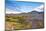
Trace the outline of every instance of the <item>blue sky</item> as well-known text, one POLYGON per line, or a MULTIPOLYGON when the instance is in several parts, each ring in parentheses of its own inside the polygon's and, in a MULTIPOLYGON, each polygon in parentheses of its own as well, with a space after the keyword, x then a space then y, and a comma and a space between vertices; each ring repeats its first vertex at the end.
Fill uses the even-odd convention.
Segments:
MULTIPOLYGON (((40 2, 29 2, 19 1, 15 1, 7 0, 5 1, 6 7, 6 11, 9 12, 11 11, 16 12, 29 12, 36 8, 38 8, 42 7, 44 3, 40 2)), ((39 10, 38 9, 38 11, 39 11, 39 10)), ((42 10, 41 9, 41 11, 42 11, 42 10)))

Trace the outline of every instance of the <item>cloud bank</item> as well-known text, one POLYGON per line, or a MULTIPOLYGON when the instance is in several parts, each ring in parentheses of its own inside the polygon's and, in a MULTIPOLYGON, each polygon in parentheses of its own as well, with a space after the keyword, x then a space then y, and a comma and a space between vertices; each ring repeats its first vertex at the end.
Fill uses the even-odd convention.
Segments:
POLYGON ((32 10, 40 11, 38 12, 44 11, 44 5, 41 5, 37 7, 32 10))
POLYGON ((34 11, 34 10, 39 12, 43 11, 44 7, 44 5, 41 5, 39 6, 35 8, 34 8, 31 6, 18 6, 14 9, 13 10, 11 9, 6 8, 6 12, 7 14, 14 13, 12 14, 17 14, 25 12, 25 13, 29 12, 34 11))

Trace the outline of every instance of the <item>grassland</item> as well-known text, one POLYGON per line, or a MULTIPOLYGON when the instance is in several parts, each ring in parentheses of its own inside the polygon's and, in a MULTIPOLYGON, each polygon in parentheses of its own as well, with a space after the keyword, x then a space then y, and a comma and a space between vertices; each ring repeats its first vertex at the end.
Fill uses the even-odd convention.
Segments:
POLYGON ((44 27, 44 22, 42 20, 37 20, 37 19, 31 20, 30 18, 32 18, 31 16, 28 17, 28 16, 15 16, 15 15, 14 16, 5 16, 5 21, 6 21, 6 30, 20 30, 20 29, 31 29, 35 27, 35 28, 43 28, 44 27), (33 27, 33 26, 35 26, 33 27), (34 24, 34 25, 33 25, 34 24))

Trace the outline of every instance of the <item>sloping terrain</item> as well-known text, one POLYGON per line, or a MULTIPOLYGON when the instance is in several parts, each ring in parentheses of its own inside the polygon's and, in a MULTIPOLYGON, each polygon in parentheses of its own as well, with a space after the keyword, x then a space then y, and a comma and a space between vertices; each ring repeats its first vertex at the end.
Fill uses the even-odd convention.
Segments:
POLYGON ((40 28, 44 28, 44 12, 41 12, 33 11, 31 12, 18 14, 6 14, 6 20, 5 18, 6 24, 6 30, 10 30, 9 29, 11 30, 20 29, 29 29, 40 28))

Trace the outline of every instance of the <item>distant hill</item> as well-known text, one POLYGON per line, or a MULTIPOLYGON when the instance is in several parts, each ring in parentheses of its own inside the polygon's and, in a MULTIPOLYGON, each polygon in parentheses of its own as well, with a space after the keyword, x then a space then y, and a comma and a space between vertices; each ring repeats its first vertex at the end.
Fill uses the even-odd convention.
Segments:
POLYGON ((44 14, 44 12, 33 11, 31 12, 26 13, 14 14, 10 13, 12 14, 5 14, 8 15, 14 16, 15 14, 15 16, 18 15, 25 16, 29 16, 33 14, 34 15, 35 14, 36 15, 40 14, 44 14))

